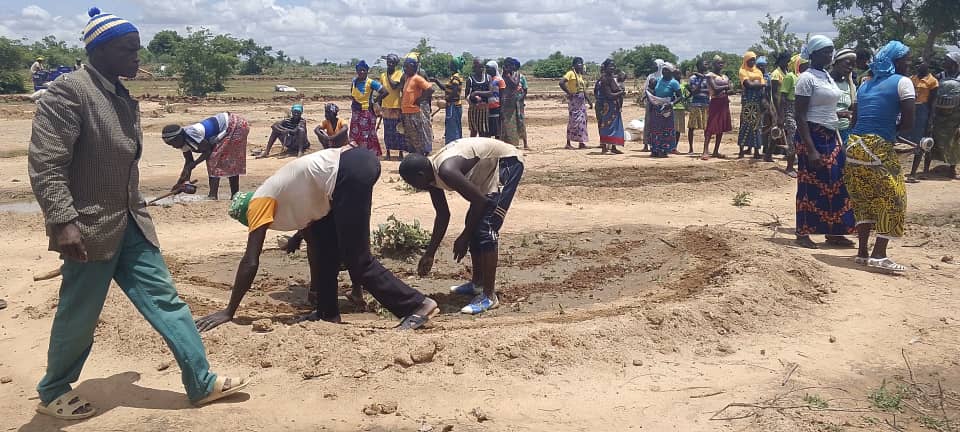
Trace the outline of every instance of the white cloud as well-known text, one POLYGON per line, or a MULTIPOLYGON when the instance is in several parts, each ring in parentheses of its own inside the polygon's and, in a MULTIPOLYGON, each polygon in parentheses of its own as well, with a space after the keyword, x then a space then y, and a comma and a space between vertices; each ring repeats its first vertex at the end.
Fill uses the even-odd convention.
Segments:
MULTIPOLYGON (((457 53, 468 51, 483 57, 513 56, 524 60, 544 57, 557 50, 599 62, 617 48, 653 43, 664 43, 683 59, 707 49, 741 53, 760 39, 757 23, 767 12, 774 16, 783 15, 796 33, 836 35, 830 18, 816 8, 816 0, 578 0, 190 0, 98 0, 101 9, 129 19, 141 29, 145 45, 155 32, 166 29, 205 28, 243 38, 252 38, 294 57, 303 56, 312 60, 327 59, 341 61, 356 57, 372 61, 387 52, 406 53, 422 37, 428 37, 439 50, 457 53)), ((73 43, 87 21, 86 14, 77 14, 76 5, 65 0, 45 0, 43 8, 26 0, 12 0, 13 5, 0 6, 0 36, 35 39, 51 33, 73 43)))
POLYGON ((50 13, 44 9, 36 5, 30 5, 21 9, 21 17, 27 19, 45 20, 49 20, 51 17, 50 13))

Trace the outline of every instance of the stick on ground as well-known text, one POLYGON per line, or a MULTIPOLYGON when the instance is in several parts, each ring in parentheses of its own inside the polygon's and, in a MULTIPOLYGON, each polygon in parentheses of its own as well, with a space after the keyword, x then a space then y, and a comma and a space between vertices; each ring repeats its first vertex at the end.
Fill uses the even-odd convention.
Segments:
POLYGON ((39 281, 52 279, 61 275, 61 271, 59 267, 58 268, 39 274, 33 274, 33 281, 39 281))

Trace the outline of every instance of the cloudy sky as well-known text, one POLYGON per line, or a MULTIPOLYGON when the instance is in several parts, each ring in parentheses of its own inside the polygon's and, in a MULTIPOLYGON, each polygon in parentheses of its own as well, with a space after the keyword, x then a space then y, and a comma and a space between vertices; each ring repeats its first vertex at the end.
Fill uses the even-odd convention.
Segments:
MULTIPOLYGON (((344 61, 354 57, 372 60, 387 52, 405 53, 422 37, 428 37, 439 50, 457 53, 468 51, 482 57, 513 56, 525 61, 559 51, 599 62, 616 48, 662 42, 682 58, 689 58, 704 50, 715 49, 740 53, 759 39, 757 22, 768 12, 775 17, 781 14, 791 25, 791 32, 836 35, 830 18, 817 9, 815 0, 359 0, 91 0, 89 4, 132 21, 141 29, 145 46, 155 32, 168 28, 183 32, 186 27, 202 27, 244 38, 252 37, 259 42, 283 50, 292 57, 303 56, 312 61, 324 60, 344 61)), ((87 20, 85 2, 58 0, 4 0, 0 6, 0 36, 34 39, 50 34, 75 43, 87 20)))

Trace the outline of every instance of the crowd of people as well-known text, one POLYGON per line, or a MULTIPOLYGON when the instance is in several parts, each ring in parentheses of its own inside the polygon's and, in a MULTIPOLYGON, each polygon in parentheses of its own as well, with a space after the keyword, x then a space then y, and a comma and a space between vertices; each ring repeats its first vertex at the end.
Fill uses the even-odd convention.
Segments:
MULTIPOLYGON (((210 198, 218 199, 219 179, 229 178, 231 199, 228 215, 248 228, 247 243, 226 309, 195 320, 178 294, 162 256, 153 223, 139 192, 139 163, 143 144, 138 105, 119 78, 137 75, 140 38, 135 25, 93 7, 83 36, 90 64, 56 80, 38 102, 29 152, 29 178, 48 227, 51 250, 61 253, 63 282, 51 333, 46 374, 38 385, 40 413, 63 419, 82 419, 96 414, 96 409, 72 388, 92 347, 95 328, 111 280, 115 280, 141 313, 164 338, 178 362, 189 400, 200 406, 242 390, 249 382, 211 373, 200 334, 232 320, 255 279, 268 230, 297 231, 283 249, 290 253, 306 242, 310 276, 309 300, 316 310, 302 319, 340 322, 337 275, 345 266, 356 291, 366 290, 399 319, 399 329, 417 330, 439 312, 437 302, 400 280, 374 257, 370 249, 371 204, 383 154, 378 134, 382 122, 387 160, 397 151, 400 175, 411 187, 428 192, 436 214, 431 239, 418 265, 418 274, 428 275, 449 225, 450 212, 445 191, 454 191, 470 203, 463 229, 452 245, 456 261, 471 255, 472 279, 449 290, 472 298, 460 312, 477 315, 499 306, 496 290, 499 233, 525 170, 522 148, 527 148, 524 103, 529 88, 516 58, 503 62, 474 60, 470 76, 463 79, 464 58, 454 58, 446 82, 423 76, 417 54, 383 56, 388 68, 375 81, 366 62, 359 61, 352 84, 350 124, 340 118, 337 104, 325 104, 323 122, 313 130, 323 148, 311 153, 303 105, 293 105, 289 117, 273 125, 266 148, 256 157, 266 157, 278 139, 286 152, 300 157, 286 164, 253 192, 241 192, 239 176, 245 174, 249 122, 235 113, 224 112, 188 126, 168 125, 162 129, 162 141, 183 153, 184 166, 172 192, 185 188, 195 167, 205 162, 210 184, 210 198), (434 153, 431 104, 435 85, 444 92, 444 146, 434 153), (462 137, 463 100, 467 103, 469 137, 462 137)), ((946 161, 954 177, 960 152, 960 52, 948 53, 939 76, 932 76, 925 61, 909 76, 912 57, 908 46, 893 40, 874 53, 835 48, 829 37, 812 36, 800 53, 773 53, 771 59, 747 51, 735 81, 723 73, 723 58, 698 63, 688 78, 673 65, 657 59, 655 72, 644 81, 644 144, 657 159, 677 153, 682 130, 687 129, 689 153, 694 153, 694 133, 704 130, 703 160, 718 156, 722 135, 733 131, 729 95, 741 88, 739 156, 771 160, 775 148, 784 147, 788 174, 796 178, 796 241, 801 247, 819 248, 810 235, 825 235, 827 244, 858 248, 855 263, 896 273, 906 269, 886 255, 889 240, 903 235, 906 205, 905 177, 893 144, 900 140, 917 148, 911 179, 922 162, 926 173, 932 158, 946 161), (933 133, 932 149, 922 138, 933 133), (872 251, 867 247, 873 233, 877 237, 872 251), (858 235, 858 245, 845 235, 858 235)), ((587 109, 595 108, 602 153, 620 154, 626 142, 622 116, 626 77, 611 59, 604 61, 590 98, 582 58, 577 57, 558 84, 568 99, 567 149, 587 148, 587 109)))

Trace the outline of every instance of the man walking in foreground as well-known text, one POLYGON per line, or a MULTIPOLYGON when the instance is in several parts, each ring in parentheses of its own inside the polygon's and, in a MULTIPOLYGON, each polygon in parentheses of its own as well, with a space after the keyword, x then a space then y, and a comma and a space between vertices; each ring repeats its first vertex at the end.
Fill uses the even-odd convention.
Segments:
POLYGON ((139 188, 138 163, 142 153, 142 131, 139 120, 139 106, 118 78, 136 76, 139 64, 140 37, 137 29, 125 20, 93 8, 88 12, 91 18, 83 32, 89 63, 85 68, 58 78, 38 103, 29 150, 29 173, 33 190, 44 215, 51 250, 59 252, 63 260, 60 299, 51 332, 46 372, 38 387, 40 402, 37 411, 60 419, 74 420, 92 417, 97 411, 92 405, 71 390, 71 384, 77 381, 93 343, 93 336, 111 281, 115 280, 134 305, 164 339, 178 362, 189 399, 196 405, 208 403, 239 391, 247 385, 246 379, 219 377, 210 371, 205 350, 187 304, 180 299, 159 249, 154 226, 139 188))

